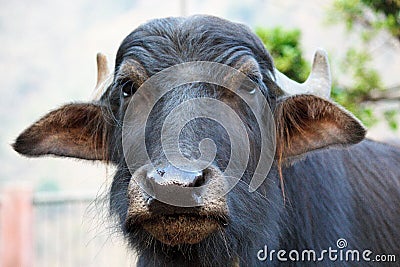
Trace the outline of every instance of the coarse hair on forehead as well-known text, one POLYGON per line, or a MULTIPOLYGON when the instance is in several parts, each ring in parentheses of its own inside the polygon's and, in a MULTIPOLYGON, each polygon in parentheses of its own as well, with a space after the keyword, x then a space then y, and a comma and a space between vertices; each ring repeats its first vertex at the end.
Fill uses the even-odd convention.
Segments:
POLYGON ((210 61, 229 65, 233 64, 243 56, 248 55, 254 57, 259 64, 261 72, 266 74, 273 72, 273 63, 269 54, 262 43, 252 31, 247 26, 211 16, 194 16, 187 18, 168 18, 152 20, 140 26, 125 38, 118 51, 116 59, 116 72, 125 58, 132 57, 143 65, 150 76, 166 68, 176 64, 192 61, 210 61))

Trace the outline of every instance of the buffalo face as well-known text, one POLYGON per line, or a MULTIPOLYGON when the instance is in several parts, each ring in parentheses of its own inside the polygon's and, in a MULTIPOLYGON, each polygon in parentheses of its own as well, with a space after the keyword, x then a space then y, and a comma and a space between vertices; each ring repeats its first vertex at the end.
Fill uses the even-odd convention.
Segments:
MULTIPOLYGON (((196 16, 187 18, 170 18, 152 21, 142 25, 125 38, 118 51, 111 84, 106 85, 100 97, 89 103, 75 103, 66 105, 49 113, 24 131, 15 141, 13 149, 27 156, 52 155, 102 161, 118 167, 110 191, 110 212, 117 217, 121 228, 133 247, 142 252, 147 250, 164 258, 167 249, 189 259, 198 258, 206 265, 217 258, 221 261, 215 265, 224 265, 235 260, 244 247, 253 247, 260 242, 260 236, 267 237, 272 242, 279 242, 279 215, 284 203, 280 167, 308 152, 332 146, 345 146, 359 142, 364 138, 365 129, 351 114, 329 100, 330 78, 326 59, 321 52, 317 53, 309 81, 301 86, 296 85, 274 69, 272 61, 260 40, 245 26, 209 16, 196 16), (243 86, 242 80, 208 67, 208 63, 219 64, 241 73, 253 86, 243 86), (180 75, 157 76, 165 70, 192 62, 200 62, 201 69, 180 68, 180 75), (196 77, 199 70, 209 77, 217 77, 218 84, 196 79, 180 83, 175 82, 186 77, 196 77), (274 140, 266 145, 263 136, 274 140), (148 84, 151 79, 155 80, 154 87, 148 84), (196 104, 190 104, 192 100, 201 101, 196 104), (229 83, 231 88, 220 85, 229 83), (164 134, 170 130, 176 134, 164 134), (236 120, 241 123, 226 123, 236 120), (265 155, 271 156, 268 163, 265 155), (263 179, 253 180, 258 175, 263 179), (263 123, 274 127, 264 127, 263 123)), ((99 88, 107 75, 104 57, 99 56, 99 88)))

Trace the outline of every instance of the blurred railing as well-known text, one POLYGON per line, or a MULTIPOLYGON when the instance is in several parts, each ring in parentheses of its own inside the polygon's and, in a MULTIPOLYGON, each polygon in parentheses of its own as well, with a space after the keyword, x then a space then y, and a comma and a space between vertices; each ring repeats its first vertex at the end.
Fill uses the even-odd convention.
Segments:
POLYGON ((31 189, 24 187, 11 187, 3 189, 0 196, 0 267, 28 266, 37 266, 41 267, 52 266, 135 266, 135 256, 127 252, 126 247, 122 242, 122 238, 111 234, 113 228, 107 229, 107 224, 100 214, 105 214, 102 205, 95 205, 96 193, 80 192, 32 193, 31 189))

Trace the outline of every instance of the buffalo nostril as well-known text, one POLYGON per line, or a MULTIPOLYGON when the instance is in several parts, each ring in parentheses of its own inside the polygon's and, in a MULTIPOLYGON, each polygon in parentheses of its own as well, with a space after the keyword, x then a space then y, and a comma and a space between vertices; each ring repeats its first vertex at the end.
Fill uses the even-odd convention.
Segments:
POLYGON ((158 174, 162 177, 164 176, 165 172, 164 170, 158 169, 156 170, 158 174))
POLYGON ((180 169, 170 165, 162 168, 153 168, 147 171, 145 178, 143 182, 145 192, 152 198, 146 199, 146 205, 151 206, 153 201, 156 200, 167 203, 174 206, 178 206, 182 205, 187 206, 201 206, 203 203, 203 199, 202 195, 204 190, 202 186, 207 183, 206 178, 209 175, 204 175, 206 171, 189 171, 180 169))
POLYGON ((204 185, 206 181, 204 173, 203 172, 200 174, 195 176, 194 180, 192 180, 194 181, 187 186, 191 187, 199 187, 204 185))
POLYGON ((159 168, 151 170, 147 174, 147 182, 152 184, 156 184, 162 186, 175 185, 185 187, 200 187, 206 183, 205 175, 205 171, 186 171, 170 165, 163 168, 159 168))

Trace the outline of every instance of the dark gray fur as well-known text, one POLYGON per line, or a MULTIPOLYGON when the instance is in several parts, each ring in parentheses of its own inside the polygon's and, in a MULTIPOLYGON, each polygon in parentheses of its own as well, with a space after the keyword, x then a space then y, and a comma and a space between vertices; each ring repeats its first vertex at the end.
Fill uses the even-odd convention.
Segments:
MULTIPOLYGON (((108 107, 115 119, 111 133, 110 160, 119 166, 111 190, 111 212, 118 218, 125 235, 139 255, 139 266, 230 266, 237 257, 242 266, 264 266, 268 264, 257 259, 257 251, 267 245, 271 249, 325 249, 336 246, 336 239, 344 238, 349 242, 349 248, 369 249, 376 253, 396 254, 400 258, 400 149, 387 145, 367 140, 348 148, 337 148, 311 152, 282 169, 287 199, 283 199, 276 163, 272 168, 266 180, 256 193, 249 193, 247 185, 259 153, 259 130, 244 103, 234 106, 246 121, 251 138, 253 158, 242 180, 228 195, 228 200, 230 223, 224 232, 214 233, 198 244, 170 247, 152 238, 141 228, 130 228, 125 225, 128 205, 126 194, 130 178, 122 152, 121 137, 121 124, 126 104, 121 92, 121 81, 115 80, 101 100, 108 107)), ((259 39, 245 26, 209 16, 196 16, 187 18, 170 18, 150 21, 134 31, 124 40, 119 49, 116 60, 115 77, 118 77, 119 69, 125 59, 131 58, 143 65, 149 76, 178 63, 200 60, 218 62, 233 66, 243 56, 253 57, 258 63, 258 71, 263 77, 255 80, 269 101, 272 111, 276 105, 275 86, 270 76, 273 71, 273 62, 259 39)), ((150 150, 157 151, 160 124, 169 108, 184 100, 201 95, 224 99, 223 89, 202 84, 179 87, 163 98, 159 109, 152 114, 147 127, 153 131, 147 137, 150 150)), ((186 155, 196 157, 198 141, 209 135, 220 146, 215 164, 222 169, 229 158, 229 143, 222 129, 207 120, 198 120, 189 125, 184 139, 186 155)), ((163 161, 162 153, 153 154, 155 160, 163 161)), ((279 265, 278 261, 267 265, 279 265)), ((327 267, 332 262, 323 262, 327 267)), ((305 267, 310 263, 302 263, 305 267)))

